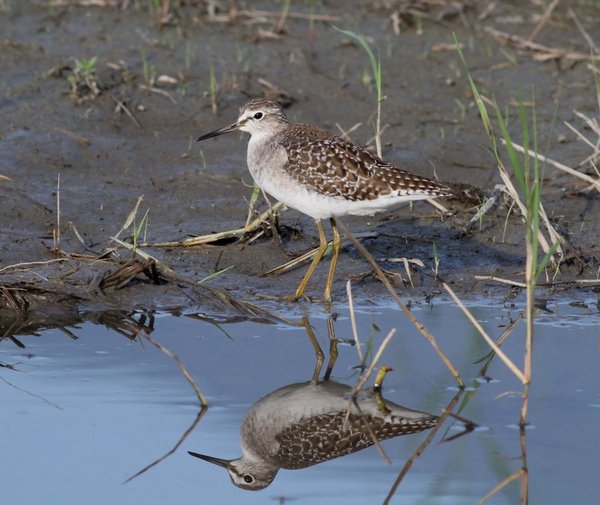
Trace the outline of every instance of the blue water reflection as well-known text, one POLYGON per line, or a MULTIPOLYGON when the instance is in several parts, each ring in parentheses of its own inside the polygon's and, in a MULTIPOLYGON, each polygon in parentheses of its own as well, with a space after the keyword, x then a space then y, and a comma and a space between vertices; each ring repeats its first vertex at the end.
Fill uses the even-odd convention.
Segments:
MULTIPOLYGON (((303 470, 280 471, 275 481, 264 491, 253 493, 233 487, 222 469, 188 456, 187 449, 231 459, 240 455, 239 427, 246 410, 259 398, 286 384, 310 380, 316 355, 303 329, 278 325, 241 322, 219 326, 196 319, 163 314, 156 316, 152 336, 181 358, 211 404, 198 426, 172 456, 124 486, 123 481, 171 449, 195 418, 199 409, 197 398, 175 363, 144 339, 131 340, 104 326, 87 322, 70 330, 77 339, 58 329, 43 330, 38 336, 17 336, 24 349, 5 339, 0 344, 0 396, 3 418, 2 454, 0 474, 4 503, 26 504, 49 503, 73 504, 140 503, 270 503, 288 500, 295 503, 381 503, 410 453, 424 440, 427 432, 382 442, 394 465, 387 465, 374 447, 303 470)), ((527 431, 531 503, 596 503, 600 498, 596 475, 600 449, 596 441, 600 420, 599 313, 561 304, 539 319, 535 343, 534 372, 529 418, 535 429, 527 431)), ((432 306, 414 306, 413 313, 425 324, 460 371, 469 387, 460 413, 483 428, 449 443, 437 444, 445 428, 408 473, 395 495, 393 503, 474 503, 519 466, 519 432, 511 427, 518 422, 520 399, 504 393, 521 390, 519 384, 498 359, 486 371, 492 382, 476 380, 481 364, 473 363, 489 350, 458 309, 449 303, 436 303, 432 306)), ((358 312, 359 333, 364 343, 373 335, 376 347, 391 327, 398 331, 381 360, 395 369, 385 381, 385 398, 409 407, 438 415, 454 395, 454 381, 428 344, 393 306, 362 306, 358 312)), ((489 304, 471 308, 492 335, 497 337, 518 311, 489 304)), ((333 379, 353 386, 356 377, 357 352, 351 345, 341 345, 333 379)), ((502 348, 521 364, 523 328, 519 327, 502 348)), ((514 481, 489 502, 511 504, 519 501, 519 483, 514 481)), ((328 343, 325 315, 316 314, 311 320, 323 349, 328 343)), ((353 338, 345 308, 334 325, 338 339, 353 338)))

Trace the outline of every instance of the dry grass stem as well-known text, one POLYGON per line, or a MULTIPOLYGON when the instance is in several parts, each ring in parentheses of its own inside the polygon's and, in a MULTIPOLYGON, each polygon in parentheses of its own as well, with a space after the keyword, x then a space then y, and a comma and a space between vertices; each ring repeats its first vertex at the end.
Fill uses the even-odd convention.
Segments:
POLYGON ((499 483, 489 492, 480 499, 477 503, 477 505, 481 505, 485 504, 488 500, 500 491, 506 486, 523 475, 523 469, 518 469, 503 480, 499 483))
MULTIPOLYGON (((395 332, 393 328, 384 339, 378 350, 373 358, 371 363, 367 371, 362 373, 357 380, 348 403, 348 408, 346 414, 346 423, 348 422, 351 412, 352 405, 354 405, 360 414, 362 414, 360 407, 357 400, 357 395, 364 385, 370 376, 373 370, 395 332)), ((352 294, 350 281, 347 281, 347 288, 352 328, 355 344, 361 365, 364 366, 364 359, 361 348, 356 324, 352 294)), ((363 418, 363 425, 367 430, 374 444, 383 458, 388 464, 392 463, 390 459, 381 445, 377 437, 367 420, 363 418)))
POLYGON ((362 351, 358 334, 356 321, 354 307, 352 291, 351 286, 351 281, 347 280, 346 289, 348 297, 349 309, 352 331, 360 363, 364 366, 364 357, 362 351))
POLYGON ((351 127, 347 130, 344 130, 340 124, 336 122, 335 125, 338 129, 340 132, 340 138, 344 139, 345 140, 352 141, 350 134, 360 127, 361 125, 362 127, 362 122, 358 122, 356 123, 351 127))
POLYGON ((532 51, 534 53, 532 57, 535 61, 546 61, 556 59, 563 59, 578 61, 600 60, 600 55, 595 56, 585 53, 578 52, 560 48, 551 47, 531 41, 519 36, 501 31, 491 27, 487 26, 483 30, 497 40, 514 45, 520 49, 532 51))
MULTIPOLYGON (((0 379, 10 387, 14 388, 16 390, 26 394, 30 396, 41 400, 48 405, 53 407, 59 410, 64 410, 64 408, 54 403, 43 397, 28 390, 18 386, 10 382, 3 377, 0 376, 0 379)), ((16 369, 15 367, 11 369, 16 369)))
MULTIPOLYGON (((527 210, 511 180, 507 170, 504 166, 499 164, 498 166, 500 174, 506 189, 506 194, 508 194, 517 205, 520 210, 523 217, 527 217, 527 210)), ((539 229, 537 234, 539 243, 545 254, 550 250, 550 244, 543 234, 541 229, 539 229)), ((550 224, 540 200, 539 209, 540 215, 546 224, 552 231, 551 235, 558 234, 550 224)), ((553 254, 551 258, 553 264, 557 265, 558 263, 553 254)), ((556 251, 560 252, 560 245, 556 251)))
POLYGON ((111 94, 109 95, 116 105, 115 110, 117 112, 124 112, 134 124, 136 126, 141 129, 141 125, 139 122, 123 101, 118 99, 111 94))
POLYGON ((431 205, 444 214, 448 215, 452 213, 441 203, 435 199, 429 198, 428 198, 424 201, 431 205))
MULTIPOLYGON (((319 248, 314 248, 298 257, 291 260, 268 271, 264 274, 265 276, 274 275, 280 275, 292 270, 295 268, 312 259, 317 252, 319 248)), ((324 255, 327 255, 331 250, 332 244, 329 240, 327 249, 324 255)))
MULTIPOLYGON (((362 415, 362 411, 358 402, 358 394, 370 376, 377 362, 381 356, 395 332, 393 328, 384 339, 373 359, 368 369, 360 375, 352 391, 351 396, 348 402, 348 406, 346 414, 346 423, 348 423, 351 414, 352 404, 356 407, 357 411, 362 415)), ((389 464, 393 463, 381 445, 379 440, 367 420, 363 418, 362 421, 363 425, 367 430, 375 446, 383 458, 389 464)), ((364 364, 360 347, 360 343, 354 322, 353 331, 357 350, 362 364, 364 364)))
POLYGON ((135 254, 146 260, 150 259, 154 261, 161 272, 170 275, 177 276, 177 274, 170 268, 162 263, 151 255, 143 251, 138 247, 120 240, 115 237, 111 237, 112 240, 116 242, 123 247, 129 250, 135 254))
POLYGON ((182 373, 193 389, 202 407, 207 407, 208 403, 197 385, 180 358, 163 345, 151 337, 146 331, 142 330, 139 334, 151 343, 167 356, 174 360, 182 373))
POLYGON ((124 481, 123 484, 127 483, 141 475, 153 467, 157 465, 163 461, 175 452, 181 445, 192 431, 193 431, 208 409, 206 406, 202 406, 192 424, 189 426, 176 443, 169 451, 159 458, 147 465, 139 471, 124 481))
POLYGON ((388 505, 400 484, 414 463, 431 443, 433 439, 447 418, 449 414, 453 410, 462 394, 462 389, 454 396, 443 412, 436 425, 430 432, 427 437, 414 451, 404 465, 398 476, 389 491, 382 505, 388 505))
MULTIPOLYGON (((263 275, 280 275, 289 271, 311 260, 317 252, 319 248, 317 247, 305 253, 298 257, 291 260, 268 271, 263 275)), ((375 232, 367 232, 356 235, 362 238, 375 238, 379 236, 379 234, 375 232)), ((332 241, 328 241, 328 246, 324 255, 325 256, 330 254, 332 249, 332 241)), ((347 247, 350 242, 348 239, 342 239, 340 249, 347 247)))
POLYGON ((150 244, 146 243, 141 246, 163 247, 175 247, 179 246, 188 247, 213 243, 226 239, 239 238, 255 230, 263 224, 272 214, 284 205, 280 202, 277 203, 264 212, 248 225, 237 229, 194 237, 181 241, 163 242, 150 244))
POLYGON ((528 42, 532 42, 537 36, 541 30, 545 25, 552 14, 552 13, 559 2, 559 0, 553 0, 548 6, 542 15, 527 39, 528 42))
MULTIPOLYGON (((521 316, 511 321, 504 329, 500 336, 496 339, 495 343, 499 348, 512 332, 518 323, 523 319, 522 313, 521 316)), ((488 376, 487 371, 495 355, 494 351, 490 351, 487 355, 479 359, 474 362, 475 364, 480 363, 484 363, 478 373, 479 376, 486 377, 488 376)), ((520 391, 517 395, 521 396, 520 391)))
MULTIPOLYGON (((287 17, 291 19, 297 19, 313 21, 331 22, 338 21, 342 18, 336 15, 307 13, 308 14, 293 12, 287 12, 287 17)), ((274 11, 254 10, 241 10, 236 12, 236 15, 243 16, 253 19, 258 17, 271 18, 281 18, 281 12, 274 11)))
MULTIPOLYGON (((587 127, 597 135, 598 139, 595 144, 589 140, 580 132, 568 122, 564 120, 564 124, 580 138, 585 143, 592 148, 592 153, 579 163, 579 166, 583 166, 588 163, 592 165, 598 176, 600 179, 600 174, 595 164, 600 158, 600 126, 596 118, 591 118, 581 112, 574 110, 575 115, 582 119, 586 123, 587 127)), ((600 91, 598 94, 599 106, 600 108, 600 91)))
POLYGON ((49 0, 46 4, 46 6, 51 7, 71 7, 75 6, 82 7, 119 7, 122 0, 49 0))
POLYGON ((62 128, 58 127, 54 127, 53 130, 63 134, 74 140, 79 144, 83 146, 89 146, 92 142, 87 138, 77 134, 69 130, 62 128))
MULTIPOLYGON (((390 465, 392 464, 392 460, 388 456, 376 435, 371 426, 365 417, 361 416, 361 420, 363 425, 367 430, 375 446, 380 454, 386 462, 390 465)), ((355 404, 360 413, 360 408, 357 402, 355 404)))
POLYGON ((467 232, 471 229, 478 223, 480 223, 483 216, 498 204, 498 200, 500 196, 505 189, 505 185, 497 184, 494 188, 492 196, 485 201, 478 209, 476 213, 470 220, 463 228, 463 232, 467 232))
POLYGON ((75 224, 71 221, 70 220, 67 224, 68 228, 72 230, 75 235, 77 239, 88 252, 94 253, 93 249, 90 248, 82 236, 79 232, 75 224))
POLYGON ((526 288, 528 286, 524 283, 515 281, 494 276, 487 276, 475 275, 474 278, 478 280, 489 280, 505 284, 522 288, 526 288))
POLYGON ((400 298, 394 289, 384 273, 370 253, 366 249, 340 220, 335 218, 336 224, 351 241, 357 249, 371 265, 375 271, 378 277, 408 319, 426 339, 432 346, 435 351, 453 376, 461 388, 464 387, 464 382, 457 370, 438 345, 434 336, 428 331, 424 325, 417 320, 400 298))
POLYGON ((573 20, 576 26, 586 41, 591 51, 595 52, 596 54, 600 54, 600 48, 599 48, 580 22, 574 11, 569 6, 568 10, 568 14, 573 20))
POLYGON ((142 84, 139 84, 138 87, 143 90, 150 91, 150 92, 164 96, 172 102, 172 104, 177 104, 177 102, 170 93, 162 89, 142 84))
POLYGON ((416 264, 421 267, 424 267, 424 263, 418 259, 409 259, 405 257, 400 258, 388 258, 387 261, 394 263, 401 263, 403 264, 410 284, 412 288, 414 288, 414 284, 412 280, 412 276, 410 270, 410 263, 416 264))
MULTIPOLYGON (((531 150, 527 150, 527 154, 532 157, 536 157, 540 161, 547 163, 559 169, 591 184, 600 192, 600 179, 595 179, 588 175, 580 172, 565 165, 544 156, 538 153, 537 156, 535 152, 531 150)), ((524 153, 525 151, 523 147, 513 142, 513 147, 519 152, 524 153)), ((575 133, 579 134, 579 132, 567 123, 567 126, 571 128, 575 133)), ((503 144, 505 144, 504 139, 500 139, 503 144)), ((590 143, 590 144, 594 149, 596 147, 590 143)))
POLYGON ((60 254, 61 246, 61 229, 60 231, 61 223, 61 219, 60 196, 60 171, 57 176, 56 202, 56 229, 54 235, 54 249, 55 253, 60 254))
POLYGON ((113 239, 116 240, 120 235, 124 231, 133 223, 137 214, 140 205, 143 200, 143 195, 138 197, 138 198, 132 210, 127 216, 125 221, 121 228, 116 234, 113 239))
POLYGON ((501 349, 487 333, 462 302, 451 288, 445 283, 443 283, 444 289, 448 292, 455 302, 462 310, 472 324, 486 341, 488 344, 506 365, 521 382, 525 384, 526 382, 525 376, 523 373, 501 349))
POLYGON ((63 262, 69 259, 62 257, 60 258, 55 258, 50 260, 44 261, 39 261, 25 262, 9 265, 0 269, 0 273, 2 273, 11 270, 27 270, 31 267, 38 266, 42 266, 58 262, 63 262))
MULTIPOLYGON (((390 341, 394 335, 396 331, 395 329, 391 329, 386 336, 379 347, 366 371, 360 376, 357 382, 352 391, 352 396, 355 397, 362 388, 369 378, 382 355, 390 341)), ((357 343, 357 349, 359 346, 357 343)))

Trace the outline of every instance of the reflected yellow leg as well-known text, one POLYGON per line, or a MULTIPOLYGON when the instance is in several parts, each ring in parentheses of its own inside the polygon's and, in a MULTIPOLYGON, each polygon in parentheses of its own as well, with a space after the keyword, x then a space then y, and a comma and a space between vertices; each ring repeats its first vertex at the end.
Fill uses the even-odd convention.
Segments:
POLYGON ((333 236, 333 245, 332 256, 328 275, 324 293, 324 304, 327 306, 331 305, 332 301, 331 293, 334 276, 341 243, 341 238, 335 222, 335 218, 330 218, 333 236))
POLYGON ((294 294, 286 298, 293 301, 297 300, 303 296, 305 289, 317 266, 324 254, 328 246, 328 244, 323 227, 322 223, 319 219, 316 223, 319 236, 320 244, 318 249, 304 277, 300 283, 294 294))
POLYGON ((325 374, 323 380, 325 381, 329 379, 338 356, 338 352, 337 347, 338 341, 335 335, 334 324, 334 319, 331 315, 327 320, 328 337, 330 342, 329 353, 329 360, 325 374))
POLYGON ((305 316, 301 322, 301 326, 303 326, 307 332, 311 343, 315 351, 316 356, 316 360, 315 367, 313 372, 312 381, 313 384, 317 384, 319 381, 319 375, 323 365, 324 361, 324 354, 315 336, 307 316, 305 316))

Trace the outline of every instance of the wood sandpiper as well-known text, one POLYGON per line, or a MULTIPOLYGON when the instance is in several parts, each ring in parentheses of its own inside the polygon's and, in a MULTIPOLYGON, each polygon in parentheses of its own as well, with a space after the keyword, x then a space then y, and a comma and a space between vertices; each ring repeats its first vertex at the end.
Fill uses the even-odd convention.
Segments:
POLYGON ((325 130, 306 124, 292 124, 278 103, 270 100, 258 98, 249 101, 241 108, 237 122, 201 136, 196 140, 201 141, 236 130, 248 132, 251 136, 248 144, 247 159, 248 168, 256 183, 267 193, 286 205, 315 219, 320 241, 320 245, 305 275, 294 293, 286 299, 297 300, 303 296, 307 284, 328 247, 321 219, 330 218, 333 236, 332 257, 324 293, 324 303, 330 305, 333 279, 341 241, 334 217, 346 215, 370 215, 391 209, 409 201, 451 195, 450 188, 440 183, 405 171, 385 161, 350 141, 340 138, 325 130))
POLYGON ((245 416, 241 428, 241 439, 242 457, 232 460, 222 459, 193 452, 189 454, 227 469, 233 484, 246 490, 260 490, 271 484, 279 469, 298 469, 307 467, 358 451, 373 445, 373 435, 379 440, 415 433, 432 428, 438 421, 437 416, 409 409, 383 399, 375 389, 361 391, 357 399, 357 406, 349 401, 351 390, 349 386, 331 381, 318 382, 311 381, 288 385, 269 394, 253 404, 245 416), (350 416, 346 415, 351 404, 350 416))

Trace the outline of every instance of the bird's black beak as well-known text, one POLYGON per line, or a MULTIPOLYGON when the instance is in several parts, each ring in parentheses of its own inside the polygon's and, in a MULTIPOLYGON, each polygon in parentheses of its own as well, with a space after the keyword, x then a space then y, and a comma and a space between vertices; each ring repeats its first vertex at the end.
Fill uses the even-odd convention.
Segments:
POLYGON ((229 463, 232 461, 218 458, 197 453, 188 450, 188 454, 203 460, 228 469, 229 463))
POLYGON ((197 141, 201 141, 218 136, 228 133, 237 129, 238 129, 238 123, 234 123, 232 124, 224 127, 211 132, 201 136, 197 138, 197 141))

